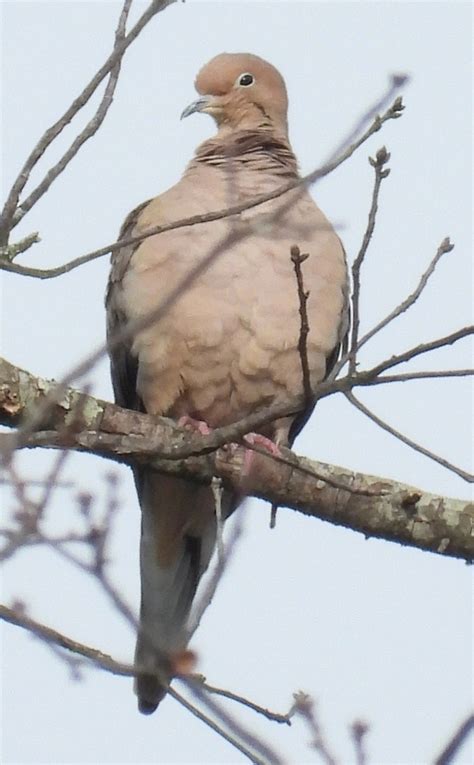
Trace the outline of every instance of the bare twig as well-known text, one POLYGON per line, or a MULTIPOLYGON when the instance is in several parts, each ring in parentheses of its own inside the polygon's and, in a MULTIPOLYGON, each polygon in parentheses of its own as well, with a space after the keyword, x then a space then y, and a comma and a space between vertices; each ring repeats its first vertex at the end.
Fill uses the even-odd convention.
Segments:
MULTIPOLYGON (((5 261, 0 261, 0 268, 15 273, 36 278, 45 279, 54 278, 66 273, 86 263, 122 248, 138 243, 149 237, 180 228, 197 225, 233 216, 271 200, 279 197, 299 187, 306 187, 313 184, 330 173, 345 161, 387 121, 401 116, 403 108, 401 98, 397 98, 381 117, 377 115, 369 127, 355 142, 348 144, 346 137, 339 145, 341 149, 336 158, 334 151, 328 160, 321 166, 305 176, 282 186, 268 193, 262 194, 244 202, 224 209, 190 217, 178 220, 166 225, 151 227, 138 235, 121 240, 105 246, 77 258, 61 266, 49 269, 32 268, 5 261)), ((381 102, 386 103, 388 98, 393 96, 393 86, 391 86, 385 94, 377 103, 377 107, 381 102)), ((368 113, 372 116, 374 110, 370 109, 368 113)), ((350 131, 349 136, 354 135, 354 129, 350 131)))
POLYGON ((353 383, 352 387, 380 385, 388 383, 399 382, 404 382, 422 379, 442 379, 474 376, 474 369, 458 369, 456 370, 432 370, 413 372, 395 375, 385 375, 378 377, 373 377, 365 372, 358 373, 352 381, 353 383))
POLYGON ((411 360, 421 355, 432 352, 432 351, 455 343, 474 334, 474 325, 470 325, 462 328, 448 335, 429 342, 418 345, 400 354, 394 355, 372 368, 363 373, 366 375, 374 379, 383 372, 393 367, 411 360))
POLYGON ((433 452, 418 444, 388 424, 376 415, 363 404, 351 393, 347 392, 345 396, 356 408, 380 427, 411 448, 436 462, 465 480, 470 483, 474 483, 474 476, 468 472, 461 469, 433 452))
POLYGON ((416 289, 389 314, 362 337, 357 346, 359 349, 370 339, 395 319, 411 307, 418 299, 426 286, 429 279, 434 272, 437 264, 443 255, 453 250, 454 246, 450 241, 448 236, 440 244, 434 257, 426 270, 422 275, 416 289))
POLYGON ((150 20, 158 13, 176 0, 153 0, 129 33, 121 40, 120 44, 114 46, 113 51, 82 92, 72 103, 66 111, 44 134, 35 146, 24 164, 8 195, 0 217, 0 244, 7 244, 10 230, 21 220, 24 215, 20 212, 16 215, 19 197, 29 178, 32 170, 46 150, 55 139, 83 106, 87 103, 102 81, 121 59, 127 49, 150 20))
MULTIPOLYGON (((33 479, 27 478, 22 480, 25 486, 37 487, 45 487, 48 479, 33 479)), ((58 480, 54 488, 71 489, 74 485, 74 481, 64 481, 58 480)), ((0 476, 0 485, 10 485, 13 483, 12 479, 5 476, 0 476)))
POLYGON ((53 464, 53 465, 46 478, 43 494, 37 504, 37 512, 38 518, 41 518, 46 508, 52 493, 56 488, 60 476, 69 455, 67 451, 65 451, 58 454, 53 464))
POLYGON ((450 765, 453 761, 455 756, 459 749, 470 734, 474 732, 474 716, 472 713, 460 726, 455 732, 450 740, 441 753, 436 758, 433 765, 450 765))
POLYGON ((367 761, 365 746, 365 737, 368 731, 368 726, 365 722, 359 721, 355 721, 350 728, 356 756, 356 765, 366 765, 367 761))
POLYGON ((384 167, 391 157, 384 146, 377 151, 375 160, 369 156, 369 161, 375 171, 375 179, 367 226, 359 252, 354 261, 352 267, 352 276, 353 288, 351 301, 352 309, 352 319, 351 340, 349 350, 349 374, 353 374, 356 369, 357 361, 356 357, 358 345, 358 338, 360 319, 359 309, 360 291, 360 275, 361 267, 373 234, 378 208, 378 202, 380 190, 382 182, 389 174, 390 170, 384 167))
POLYGON ((213 686, 209 684, 204 679, 201 681, 203 687, 207 692, 221 696, 247 707, 271 721, 291 726, 291 718, 294 714, 294 706, 285 714, 277 713, 265 708, 242 696, 231 691, 213 686))
POLYGON ((28 616, 23 612, 10 608, 0 603, 0 619, 29 631, 46 642, 53 643, 62 648, 70 651, 89 660, 97 666, 115 675, 128 676, 134 676, 135 672, 133 666, 126 664, 122 664, 116 661, 109 655, 76 641, 53 629, 36 621, 28 616))
POLYGON ((205 587, 198 599, 194 602, 188 622, 186 633, 186 643, 190 640, 199 626, 202 618, 205 612, 211 603, 227 565, 235 550, 237 544, 242 535, 244 517, 245 505, 241 502, 236 512, 236 517, 228 541, 223 547, 215 565, 214 569, 209 577, 205 587))
POLYGON ((300 715, 305 721, 309 729, 312 736, 311 746, 320 756, 326 765, 337 765, 336 760, 331 753, 323 735, 321 727, 314 708, 315 707, 314 700, 307 694, 300 691, 294 695, 294 702, 293 709, 295 713, 300 715))
MULTIPOLYGON (((129 664, 117 661, 107 654, 101 651, 74 640, 63 634, 27 616, 24 611, 10 608, 0 603, 0 619, 29 631, 44 641, 69 651, 90 661, 97 667, 117 676, 134 677, 140 669, 129 664)), ((235 738, 222 729, 219 725, 205 715, 171 687, 168 692, 176 700, 193 714, 199 717, 240 751, 248 756, 246 747, 242 742, 246 739, 247 733, 239 727, 240 734, 239 738, 235 738)), ((262 763, 266 765, 271 762, 280 763, 279 759, 275 757, 271 759, 255 759, 255 754, 250 752, 254 759, 251 761, 262 763)), ((184 677, 183 681, 192 692, 197 685, 195 681, 188 681, 184 677)), ((231 725, 233 721, 228 717, 231 725)))
POLYGON ((267 765, 270 761, 262 758, 257 755, 242 742, 239 738, 232 735, 226 731, 211 718, 186 699, 173 688, 170 688, 167 693, 192 714, 217 733, 235 748, 248 758, 250 762, 256 765, 267 765))
POLYGON ((223 528, 222 503, 223 488, 221 479, 215 476, 211 480, 211 487, 213 495, 216 519, 217 550, 217 552, 219 561, 223 561, 224 555, 223 528))
POLYGON ((298 344, 298 349, 301 361, 304 402, 309 404, 313 397, 307 351, 307 336, 310 330, 307 312, 307 302, 310 292, 305 290, 301 266, 304 261, 309 257, 309 254, 301 254, 298 245, 292 245, 290 255, 294 267, 297 284, 297 290, 299 303, 300 325, 300 330, 298 344))
MULTIPOLYGON (((38 185, 20 205, 15 214, 15 226, 48 190, 56 178, 62 173, 79 151, 82 145, 98 131, 103 122, 112 103, 120 72, 123 54, 125 49, 122 54, 117 60, 110 72, 109 78, 102 98, 93 117, 76 137, 68 149, 58 161, 46 174, 43 179, 38 185)), ((124 2, 115 34, 115 43, 112 55, 123 46, 123 42, 125 38, 126 24, 133 0, 124 0, 124 2)))
MULTIPOLYGON (((250 753, 254 752, 252 762, 259 763, 264 763, 264 765, 283 765, 283 761, 275 751, 258 737, 242 726, 218 704, 205 692, 200 682, 195 680, 191 677, 183 678, 178 679, 184 683, 197 699, 206 705, 209 710, 220 719, 221 723, 227 727, 235 737, 249 747, 250 753)), ((174 689, 170 689, 170 695, 176 698, 177 694, 174 689)))

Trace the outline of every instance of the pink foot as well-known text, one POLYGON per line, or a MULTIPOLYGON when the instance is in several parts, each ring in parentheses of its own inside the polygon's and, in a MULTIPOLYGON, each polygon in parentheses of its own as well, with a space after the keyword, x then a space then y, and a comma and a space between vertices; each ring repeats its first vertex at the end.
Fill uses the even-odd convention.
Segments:
MULTIPOLYGON (((260 446, 273 456, 281 456, 281 452, 278 446, 270 439, 258 433, 248 433, 242 439, 251 445, 260 446)), ((250 473, 255 454, 256 453, 251 450, 246 449, 243 464, 243 477, 248 476, 250 473)))
POLYGON ((243 439, 244 440, 251 445, 260 446, 267 451, 273 456, 281 456, 281 452, 277 444, 270 439, 260 434, 256 433, 249 433, 244 436, 243 439))
POLYGON ((183 427, 196 431, 202 435, 207 435, 211 433, 211 429, 206 422, 201 420, 197 420, 187 415, 181 416, 178 421, 178 426, 183 427))

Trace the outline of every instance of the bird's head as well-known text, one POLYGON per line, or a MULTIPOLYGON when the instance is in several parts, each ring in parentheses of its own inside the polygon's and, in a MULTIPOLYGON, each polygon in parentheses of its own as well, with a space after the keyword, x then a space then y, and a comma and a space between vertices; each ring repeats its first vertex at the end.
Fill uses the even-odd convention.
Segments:
POLYGON ((186 117, 195 112, 203 112, 212 116, 220 129, 252 129, 264 127, 287 135, 287 119, 288 101, 285 83, 281 75, 275 67, 258 56, 246 53, 229 54, 223 53, 213 58, 201 69, 196 78, 195 87, 200 96, 183 111, 181 118, 186 117))

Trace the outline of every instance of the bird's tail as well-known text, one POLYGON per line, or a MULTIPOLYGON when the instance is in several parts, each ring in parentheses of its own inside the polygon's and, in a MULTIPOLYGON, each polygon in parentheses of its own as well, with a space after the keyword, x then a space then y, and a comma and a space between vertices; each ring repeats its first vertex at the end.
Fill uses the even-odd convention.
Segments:
POLYGON ((210 487, 196 485, 182 479, 158 474, 149 470, 142 470, 135 475, 142 513, 141 543, 140 548, 141 595, 140 621, 135 654, 135 665, 150 670, 136 676, 135 687, 139 710, 145 714, 151 714, 164 696, 172 674, 173 657, 186 647, 186 624, 200 578, 208 566, 214 549, 216 537, 216 525, 213 496, 210 487))

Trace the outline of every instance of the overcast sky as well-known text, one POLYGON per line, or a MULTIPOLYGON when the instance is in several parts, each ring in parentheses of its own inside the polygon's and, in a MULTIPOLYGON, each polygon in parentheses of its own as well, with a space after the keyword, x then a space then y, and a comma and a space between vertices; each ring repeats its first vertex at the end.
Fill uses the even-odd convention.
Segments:
MULTIPOLYGON (((180 123, 179 113, 194 98, 193 79, 201 64, 220 51, 252 51, 272 61, 286 77, 290 99, 290 133, 303 173, 319 165, 359 116, 384 91, 390 72, 410 73, 404 118, 386 125, 358 154, 312 190, 323 211, 338 225, 350 259, 355 256, 366 224, 373 174, 366 157, 385 144, 390 152, 392 173, 383 186, 376 231, 363 274, 363 328, 369 328, 412 290, 443 237, 449 234, 457 247, 444 259, 418 305, 370 344, 361 359, 367 363, 462 327, 472 321, 471 209, 470 174, 471 143, 470 3, 453 2, 188 2, 174 5, 154 19, 126 55, 116 97, 103 128, 18 228, 18 237, 38 229, 43 240, 19 261, 40 266, 56 265, 114 240, 124 216, 138 203, 165 190, 179 178, 196 145, 214 131, 210 119, 200 114, 180 123)), ((347 726, 357 717, 369 722, 368 752, 371 765, 415 765, 430 762, 472 706, 472 573, 463 563, 375 540, 281 509, 275 531, 268 528, 269 507, 253 500, 247 507, 244 538, 192 644, 199 656, 198 670, 213 684, 227 687, 277 711, 286 711, 298 688, 314 695, 329 742, 343 765, 354 761, 347 726)), ((89 669, 77 684, 51 650, 15 627, 3 627, 2 761, 9 763, 238 763, 244 758, 168 698, 151 719, 138 715, 130 681, 89 669)), ((36 2, 2 2, 3 182, 7 191, 32 145, 66 107, 108 55, 120 6, 117 2, 36 2)), ((104 340, 103 294, 109 265, 106 257, 58 279, 43 282, 6 274, 2 280, 2 348, 7 359, 37 374, 57 378, 104 340)), ((135 637, 91 582, 43 550, 19 554, 3 571, 3 601, 24 600, 32 616, 119 659, 131 660, 135 637)), ((413 484, 443 495, 469 497, 467 483, 378 430, 342 399, 324 400, 294 447, 299 454, 413 484)), ((361 398, 401 431, 466 469, 472 454, 472 399, 468 380, 415 382, 364 391, 361 398)), ((106 472, 119 473, 121 506, 111 550, 113 576, 125 599, 137 610, 139 515, 130 473, 89 456, 70 458, 63 476, 96 496, 98 509, 104 506, 106 472)), ((259 720, 239 709, 238 718, 253 725, 293 765, 317 760, 308 747, 309 734, 299 720, 290 728, 259 720)), ((439 353, 416 368, 469 367, 467 342, 439 353)), ((72 492, 56 495, 50 528, 66 528, 75 511, 72 492)), ((22 454, 21 468, 28 477, 42 477, 51 455, 22 454)), ((112 398, 107 365, 104 361, 87 380, 99 397, 112 398)), ((43 162, 32 180, 38 180, 85 120, 82 115, 43 162)), ((471 762, 467 745, 456 763, 471 762)), ((132 18, 146 6, 137 2, 132 18)))

